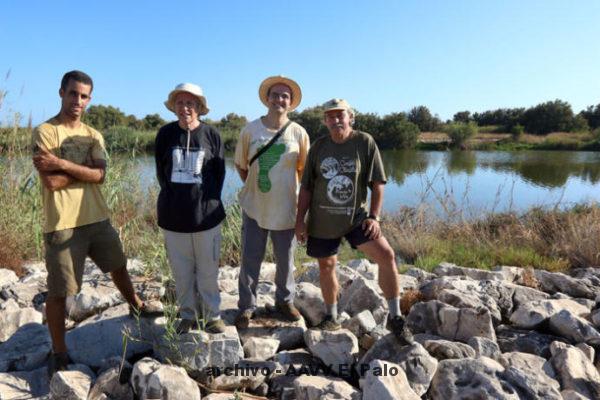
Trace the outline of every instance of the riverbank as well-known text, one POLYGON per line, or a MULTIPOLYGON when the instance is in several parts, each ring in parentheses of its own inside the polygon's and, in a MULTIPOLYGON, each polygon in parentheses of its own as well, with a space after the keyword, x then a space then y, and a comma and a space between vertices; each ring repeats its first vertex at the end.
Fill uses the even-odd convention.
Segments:
MULTIPOLYGON (((534 150, 596 151, 600 151, 600 136, 591 132, 575 133, 559 132, 541 135, 522 134, 516 138, 509 133, 496 132, 497 128, 493 126, 479 127, 476 136, 468 140, 463 148, 472 150, 509 151, 534 150)), ((133 154, 153 152, 156 131, 146 130, 138 130, 127 127, 114 127, 108 129, 103 133, 108 151, 116 153, 129 153, 133 154)), ((0 128, 0 155, 15 148, 23 149, 28 151, 30 145, 31 129, 27 128, 0 128)), ((415 149, 420 150, 435 150, 442 151, 452 148, 452 144, 448 135, 443 132, 420 132, 415 149)), ((240 131, 223 128, 220 132, 226 151, 233 151, 240 131)))
MULTIPOLYGON (((483 214, 477 218, 467 218, 468 211, 446 203, 446 213, 442 216, 427 207, 405 208, 387 216, 383 224, 384 232, 402 263, 429 270, 444 260, 468 267, 488 269, 498 265, 509 265, 559 271, 577 267, 600 266, 600 207, 596 205, 580 205, 563 210, 556 207, 549 209, 536 208, 521 212, 483 214)), ((39 260, 43 258, 42 214, 39 182, 25 153, 14 154, 12 162, 0 163, 0 203, 4 205, 0 210, 0 267, 12 269, 19 274, 24 260, 39 260)), ((128 257, 141 259, 146 266, 148 275, 161 274, 166 276, 170 274, 165 255, 162 237, 156 223, 155 208, 157 192, 155 187, 144 189, 133 166, 134 161, 125 159, 111 164, 103 190, 112 213, 112 222, 119 231, 128 257)), ((235 202, 227 207, 227 217, 223 225, 222 264, 238 265, 240 256, 241 210, 235 202)), ((340 258, 344 260, 363 257, 360 253, 344 245, 340 258)), ((296 250, 297 265, 309 260, 304 248, 300 247, 296 250)))

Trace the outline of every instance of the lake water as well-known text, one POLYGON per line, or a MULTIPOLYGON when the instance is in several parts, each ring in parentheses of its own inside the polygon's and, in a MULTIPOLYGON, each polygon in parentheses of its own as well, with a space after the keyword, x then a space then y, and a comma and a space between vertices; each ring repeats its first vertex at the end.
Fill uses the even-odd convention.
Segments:
MULTIPOLYGON (((565 207, 584 202, 600 202, 600 152, 546 151, 525 151, 511 152, 489 151, 425 151, 404 150, 381 152, 388 178, 384 198, 384 212, 392 213, 404 206, 415 207, 421 205, 427 205, 441 214, 449 214, 462 209, 466 217, 473 217, 489 211, 522 211, 535 206, 550 207, 565 207)), ((227 202, 233 201, 242 184, 235 170, 232 158, 228 156, 226 161, 227 169, 223 195, 227 202)), ((154 161, 153 157, 139 157, 138 167, 143 187, 156 186, 154 161)))

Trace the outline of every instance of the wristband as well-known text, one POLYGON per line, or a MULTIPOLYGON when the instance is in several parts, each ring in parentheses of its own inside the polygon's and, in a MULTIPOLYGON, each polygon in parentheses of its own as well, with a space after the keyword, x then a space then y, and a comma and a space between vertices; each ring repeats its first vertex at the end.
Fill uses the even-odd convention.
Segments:
POLYGON ((368 214, 367 219, 372 219, 378 222, 381 222, 381 218, 380 217, 373 214, 368 214))

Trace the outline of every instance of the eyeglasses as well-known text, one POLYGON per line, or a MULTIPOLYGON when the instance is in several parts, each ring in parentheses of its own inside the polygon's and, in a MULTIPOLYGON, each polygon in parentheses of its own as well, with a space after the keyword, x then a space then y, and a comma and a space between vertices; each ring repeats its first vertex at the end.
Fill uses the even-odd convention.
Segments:
POLYGON ((176 101, 176 104, 175 102, 176 107, 181 107, 194 108, 198 107, 198 103, 193 101, 176 101))

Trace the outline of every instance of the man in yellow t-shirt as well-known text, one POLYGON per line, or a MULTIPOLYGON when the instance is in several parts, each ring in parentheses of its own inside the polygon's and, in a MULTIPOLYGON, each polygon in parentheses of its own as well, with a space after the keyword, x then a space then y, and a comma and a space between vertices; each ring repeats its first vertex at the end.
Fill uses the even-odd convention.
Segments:
POLYGON ((81 288, 85 259, 88 255, 103 272, 110 272, 114 283, 130 305, 130 310, 146 317, 159 315, 161 306, 155 303, 145 303, 136 295, 126 267, 127 259, 124 254, 118 234, 109 222, 109 209, 100 191, 105 176, 106 162, 103 138, 99 132, 81 122, 81 118, 91 99, 93 83, 88 75, 80 71, 70 71, 63 76, 59 92, 62 102, 59 114, 36 128, 33 133, 32 142, 34 154, 33 163, 39 174, 42 185, 43 208, 45 217, 44 237, 48 292, 46 303, 47 320, 53 349, 48 361, 48 373, 50 377, 58 370, 65 370, 69 361, 65 339, 65 297, 75 295, 81 288))

